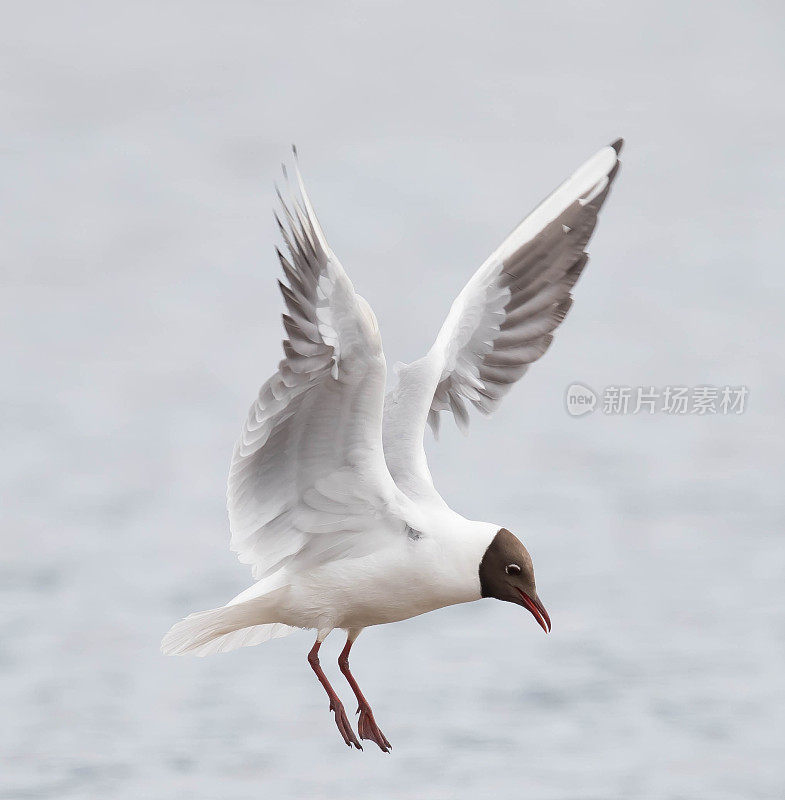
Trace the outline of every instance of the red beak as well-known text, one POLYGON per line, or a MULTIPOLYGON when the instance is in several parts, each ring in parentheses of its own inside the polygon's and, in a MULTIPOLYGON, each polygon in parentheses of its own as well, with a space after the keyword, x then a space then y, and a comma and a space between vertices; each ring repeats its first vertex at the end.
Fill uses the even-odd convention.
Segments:
POLYGON ((523 601, 524 606, 529 610, 546 633, 549 633, 551 629, 551 622, 547 611, 538 599, 534 599, 524 592, 516 587, 523 601))

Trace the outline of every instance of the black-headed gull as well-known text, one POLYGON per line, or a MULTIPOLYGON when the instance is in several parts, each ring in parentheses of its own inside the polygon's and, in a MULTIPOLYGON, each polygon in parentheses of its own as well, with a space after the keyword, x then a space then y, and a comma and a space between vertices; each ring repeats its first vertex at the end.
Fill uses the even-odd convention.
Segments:
POLYGON ((433 346, 424 357, 399 369, 397 387, 385 396, 386 367, 379 329, 371 308, 355 289, 327 242, 297 170, 300 198, 283 205, 285 225, 278 221, 288 255, 277 252, 287 281, 279 284, 286 303, 284 357, 251 408, 233 455, 227 487, 232 549, 252 570, 256 583, 221 608, 195 613, 173 626, 162 641, 163 653, 204 655, 256 644, 303 627, 318 631, 308 660, 327 693, 345 744, 362 749, 341 702, 321 668, 318 657, 320 644, 337 627, 348 634, 338 662, 359 703, 358 734, 388 752, 390 747, 348 666, 349 649, 364 627, 403 620, 441 607, 491 597, 525 606, 547 633, 551 621, 537 594, 532 559, 521 541, 501 525, 468 520, 450 508, 434 488, 422 443, 426 422, 436 429, 441 411, 451 411, 461 429, 468 425, 467 400, 486 415, 548 347, 572 302, 571 291, 587 262, 586 247, 617 170, 621 139, 593 156, 526 218, 482 265, 455 300, 433 346))

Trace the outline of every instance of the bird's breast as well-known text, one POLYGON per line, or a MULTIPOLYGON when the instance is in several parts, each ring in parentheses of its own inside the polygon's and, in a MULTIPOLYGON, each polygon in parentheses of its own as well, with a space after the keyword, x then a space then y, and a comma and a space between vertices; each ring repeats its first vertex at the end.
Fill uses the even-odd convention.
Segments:
POLYGON ((300 606, 303 616, 318 617, 318 623, 308 623, 306 627, 362 627, 399 621, 446 606, 481 599, 477 564, 472 566, 426 537, 416 539, 406 538, 387 548, 363 557, 331 562, 300 578, 291 593, 292 603, 300 606))

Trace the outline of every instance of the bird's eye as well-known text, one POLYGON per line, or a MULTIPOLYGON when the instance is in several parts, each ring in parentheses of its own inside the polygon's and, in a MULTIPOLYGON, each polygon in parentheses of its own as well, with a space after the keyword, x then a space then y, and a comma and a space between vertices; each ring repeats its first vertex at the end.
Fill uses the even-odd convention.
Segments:
POLYGON ((510 564, 505 567, 505 572, 509 575, 519 575, 522 571, 520 566, 516 564, 510 564))

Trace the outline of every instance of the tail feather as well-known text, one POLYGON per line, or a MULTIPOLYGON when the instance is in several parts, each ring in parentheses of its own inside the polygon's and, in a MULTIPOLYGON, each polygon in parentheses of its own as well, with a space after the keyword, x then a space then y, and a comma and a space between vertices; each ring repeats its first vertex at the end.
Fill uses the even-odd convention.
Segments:
POLYGON ((163 638, 160 650, 167 655, 177 655, 188 654, 199 656, 205 656, 213 653, 230 651, 241 647, 255 645, 271 639, 285 636, 293 632, 295 628, 279 623, 255 624, 260 617, 258 601, 250 601, 240 604, 194 613, 174 625, 163 638))

